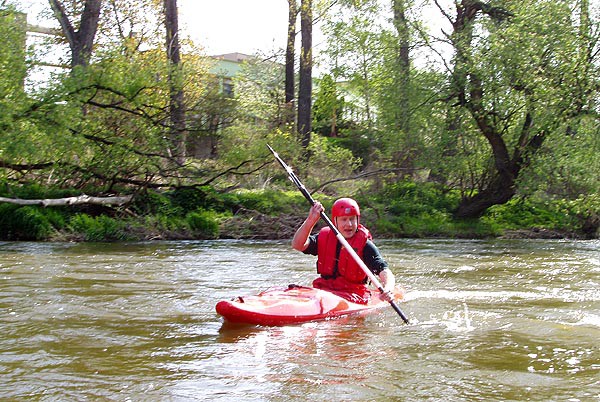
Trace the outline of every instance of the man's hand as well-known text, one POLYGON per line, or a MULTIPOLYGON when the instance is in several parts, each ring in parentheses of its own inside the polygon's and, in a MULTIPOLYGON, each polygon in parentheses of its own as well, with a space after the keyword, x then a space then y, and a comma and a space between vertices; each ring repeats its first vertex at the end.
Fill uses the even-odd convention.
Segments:
POLYGON ((319 221, 321 212, 325 211, 323 206, 320 202, 316 201, 314 205, 310 208, 309 214, 307 218, 307 221, 313 226, 319 221))
POLYGON ((300 251, 304 251, 308 247, 309 243, 308 238, 313 228, 320 219, 320 215, 324 208, 321 203, 317 201, 310 209, 309 213, 307 217, 300 227, 296 231, 292 240, 292 247, 296 250, 300 251))
POLYGON ((379 277, 384 291, 380 293, 380 298, 389 302, 394 301, 395 276, 393 274, 390 269, 385 269, 379 273, 379 277))
POLYGON ((394 301, 394 295, 392 291, 390 290, 385 290, 384 288, 384 292, 380 293, 379 297, 383 300, 390 302, 394 301))

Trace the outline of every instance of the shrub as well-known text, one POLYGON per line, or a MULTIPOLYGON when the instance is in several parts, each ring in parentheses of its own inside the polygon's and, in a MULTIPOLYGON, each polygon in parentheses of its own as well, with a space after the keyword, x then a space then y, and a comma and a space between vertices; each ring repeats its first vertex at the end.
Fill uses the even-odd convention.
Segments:
POLYGON ((70 225, 70 229, 74 232, 82 234, 85 241, 97 242, 102 241, 116 241, 127 240, 128 238, 126 231, 126 224, 122 221, 117 220, 103 215, 96 217, 92 217, 85 214, 76 214, 71 218, 70 225))
POLYGON ((150 190, 149 190, 135 196, 133 204, 131 208, 137 213, 141 215, 156 214, 169 214, 173 213, 170 198, 165 194, 150 190))
POLYGON ((361 196, 357 201, 361 204, 366 223, 368 218, 374 214, 378 217, 373 225, 373 229, 390 235, 416 237, 450 235, 453 230, 453 223, 450 210, 457 204, 456 198, 442 192, 434 183, 419 183, 404 181, 386 186, 380 193, 361 196))
POLYGON ((492 221, 504 229, 510 230, 528 228, 558 229, 572 226, 571 217, 559 209, 557 204, 536 202, 530 199, 514 198, 504 204, 490 207, 482 217, 482 221, 487 222, 492 221))
POLYGON ((44 240, 51 236, 54 231, 49 215, 58 223, 59 219, 53 214, 45 214, 42 208, 34 206, 21 206, 10 204, 0 204, 0 230, 4 239, 9 240, 44 240))
MULTIPOLYGON (((239 204, 245 208, 255 210, 268 215, 287 214, 298 213, 298 210, 302 211, 301 216, 305 210, 308 214, 309 205, 302 194, 298 191, 291 191, 287 192, 268 190, 246 190, 237 193, 239 204)), ((324 202, 322 197, 319 199, 324 202)))
POLYGON ((190 228, 195 232, 203 237, 211 239, 217 238, 219 234, 219 226, 218 219, 215 212, 209 211, 203 211, 199 210, 197 211, 188 213, 186 216, 186 219, 190 228))

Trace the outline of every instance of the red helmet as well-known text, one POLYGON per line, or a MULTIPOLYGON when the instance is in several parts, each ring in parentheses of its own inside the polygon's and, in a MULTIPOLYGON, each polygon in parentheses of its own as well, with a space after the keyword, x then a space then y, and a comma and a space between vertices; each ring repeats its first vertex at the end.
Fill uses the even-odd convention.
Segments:
POLYGON ((348 198, 341 198, 336 200, 332 206, 332 215, 333 219, 342 216, 356 216, 360 217, 360 211, 359 207, 357 203, 354 199, 348 198))

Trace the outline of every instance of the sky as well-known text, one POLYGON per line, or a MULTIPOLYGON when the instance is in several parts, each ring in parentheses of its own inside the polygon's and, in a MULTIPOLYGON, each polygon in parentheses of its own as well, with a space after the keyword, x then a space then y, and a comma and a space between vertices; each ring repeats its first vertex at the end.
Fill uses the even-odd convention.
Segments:
MULTIPOLYGON (((263 53, 270 53, 274 50, 285 48, 287 30, 288 0, 178 0, 180 31, 191 38, 198 45, 205 49, 206 53, 212 55, 237 52, 250 54, 263 53)), ((48 0, 17 0, 21 7, 28 15, 28 23, 33 24, 48 25, 56 22, 41 21, 36 17, 41 10, 49 8, 48 0)))
POLYGON ((178 0, 180 29, 191 37, 197 45, 204 47, 207 53, 212 55, 217 54, 238 52, 250 54, 265 53, 285 47, 287 31, 288 7, 288 0, 260 0, 256 1, 242 0, 178 0))

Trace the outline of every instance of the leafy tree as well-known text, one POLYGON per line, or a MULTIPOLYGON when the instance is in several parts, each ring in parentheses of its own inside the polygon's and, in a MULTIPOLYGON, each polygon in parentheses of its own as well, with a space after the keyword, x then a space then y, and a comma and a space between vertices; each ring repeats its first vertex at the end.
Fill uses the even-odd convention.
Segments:
POLYGON ((369 2, 359 2, 358 5, 347 5, 342 3, 338 14, 334 12, 324 30, 334 44, 327 53, 330 58, 334 67, 332 73, 337 81, 345 81, 349 89, 357 95, 355 101, 350 103, 348 112, 354 112, 355 120, 369 130, 374 129, 377 115, 373 97, 375 89, 374 75, 381 62, 381 43, 379 39, 379 33, 381 29, 377 21, 378 17, 378 8, 369 2))
POLYGON ((332 77, 327 74, 322 77, 318 82, 318 90, 313 107, 313 126, 315 131, 325 136, 337 136, 338 132, 338 127, 340 123, 340 118, 343 114, 344 99, 338 95, 337 87, 332 77))
POLYGON ((585 66, 579 63, 578 30, 572 23, 568 2, 530 1, 517 4, 509 2, 503 7, 470 0, 463 0, 458 4, 456 17, 453 23, 454 31, 450 38, 455 49, 455 61, 451 88, 457 107, 467 111, 475 126, 473 133, 483 136, 490 147, 493 164, 479 173, 484 177, 476 194, 464 198, 456 212, 457 217, 470 217, 479 216, 492 205, 505 203, 516 194, 518 177, 530 165, 548 137, 564 133, 564 125, 578 112, 576 99, 586 95, 579 90, 578 82, 585 66), (480 31, 487 34, 475 36, 480 31))
POLYGON ((0 37, 2 37, 5 43, 0 50, 0 68, 2 80, 0 83, 0 93, 3 99, 14 96, 18 94, 23 94, 23 86, 28 70, 26 44, 26 34, 25 30, 26 22, 25 14, 18 13, 14 7, 9 6, 0 10, 0 37))
POLYGON ((285 116, 287 111, 283 89, 284 75, 284 70, 279 63, 266 60, 257 57, 253 57, 243 63, 241 70, 234 80, 236 107, 236 113, 237 119, 246 122, 251 122, 272 129, 282 126, 286 120, 285 116))
MULTIPOLYGON (((160 10, 154 2, 136 1, 136 5, 144 8, 130 8, 131 4, 120 0, 106 0, 98 27, 97 43, 87 63, 63 74, 55 74, 49 86, 33 89, 27 98, 21 87, 11 96, 21 93, 22 101, 11 105, 10 114, 3 115, 2 119, 6 118, 5 135, 1 135, 3 173, 21 182, 36 181, 58 186, 69 186, 78 188, 93 187, 95 191, 119 191, 124 186, 170 186, 183 176, 178 165, 172 163, 171 145, 168 140, 173 125, 169 108, 172 89, 170 77, 171 63, 159 49, 163 47, 164 30, 147 28, 151 20, 159 21, 160 10)), ((181 80, 178 86, 185 90, 185 107, 195 111, 194 118, 209 107, 202 108, 203 99, 209 99, 214 80, 208 80, 208 65, 205 60, 192 54, 183 56, 188 62, 180 72, 181 80)), ((83 2, 74 2, 69 10, 69 19, 84 9, 83 2)), ((198 120, 188 119, 194 134, 205 129, 198 120)), ((10 82, 15 83, 21 81, 12 76, 10 82)), ((11 68, 13 75, 19 69, 11 68)), ((16 41, 15 49, 21 49, 16 41)))

